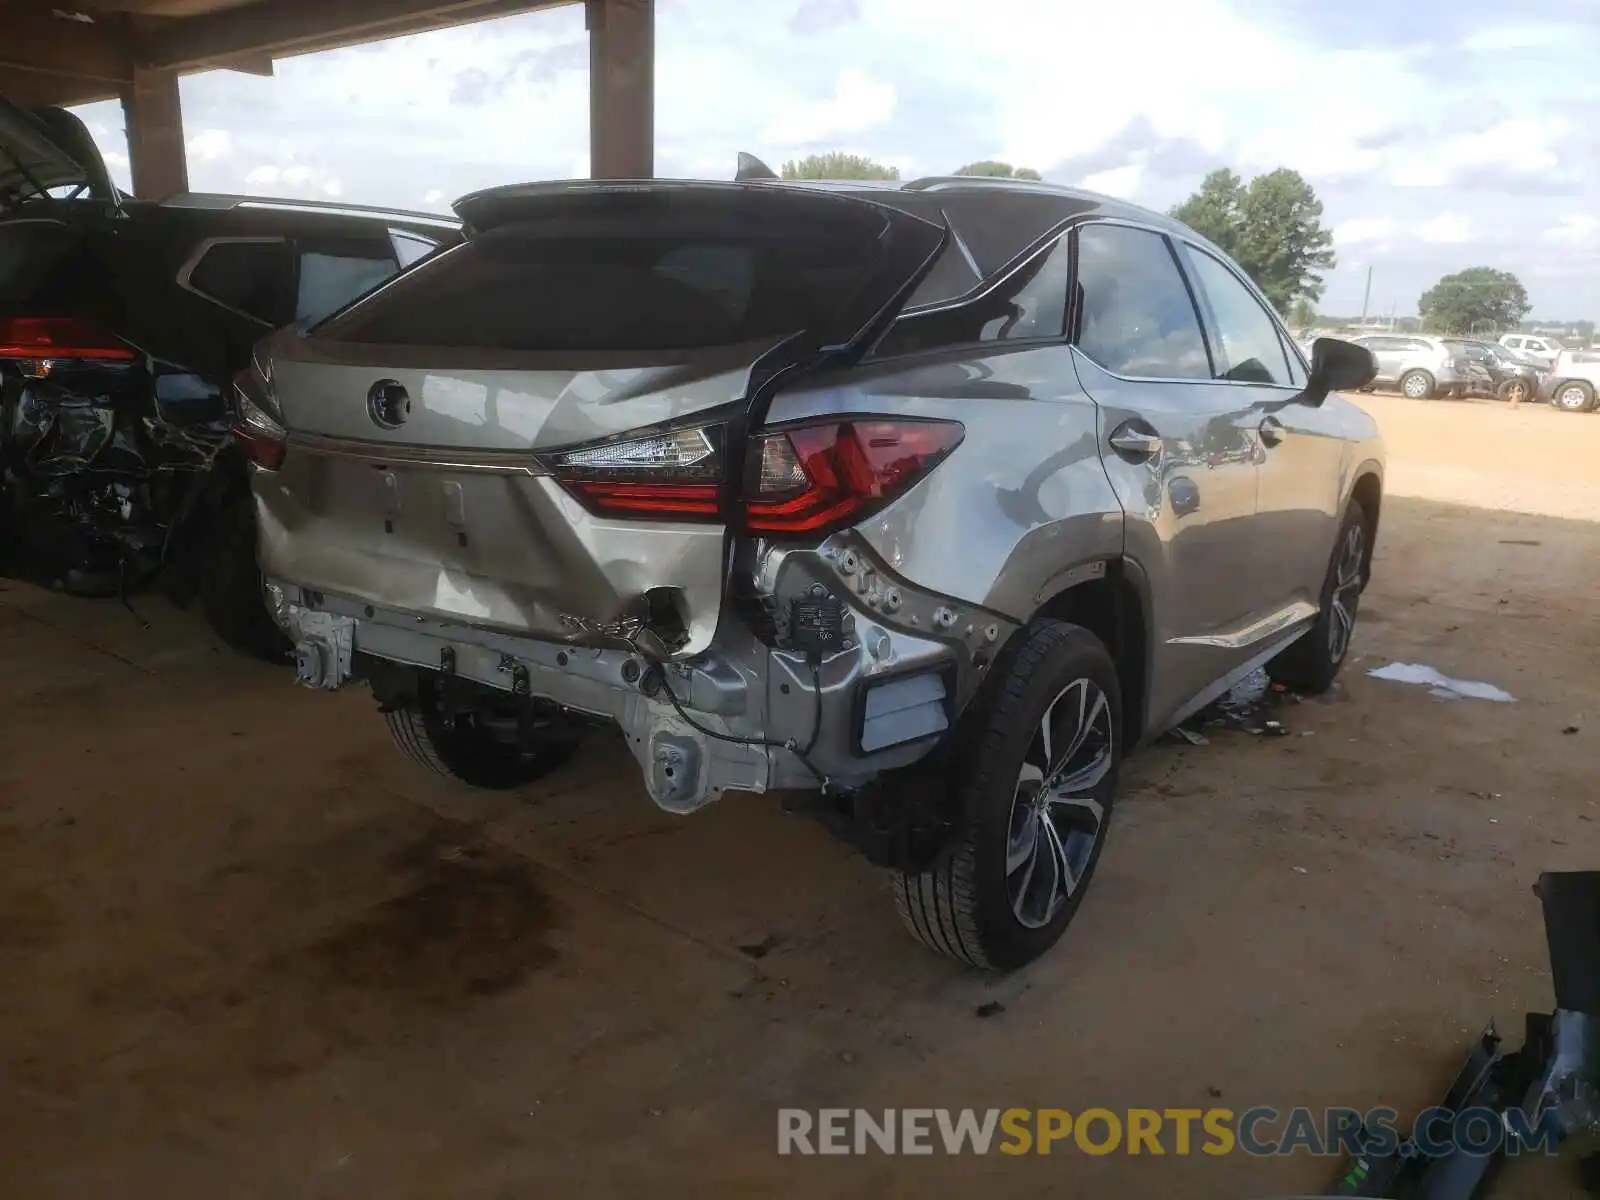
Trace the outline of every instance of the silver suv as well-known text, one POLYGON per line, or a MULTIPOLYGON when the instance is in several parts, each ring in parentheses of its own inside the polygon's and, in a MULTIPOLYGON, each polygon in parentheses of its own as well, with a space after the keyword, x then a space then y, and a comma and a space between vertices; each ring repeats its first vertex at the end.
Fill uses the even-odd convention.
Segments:
POLYGON ((1492 394, 1494 390, 1490 375, 1460 347, 1453 347, 1439 338, 1417 335, 1371 335, 1353 339, 1373 353, 1377 365, 1374 384, 1394 388, 1410 399, 1424 399, 1444 395, 1492 394))
POLYGON ((1589 412, 1595 409, 1600 389, 1600 350, 1563 348, 1556 357, 1551 370, 1541 389, 1541 395, 1557 407, 1570 412, 1589 412))
POLYGON ((1294 689, 1326 690, 1346 657, 1378 523, 1384 455, 1373 421, 1332 391, 1365 386, 1374 371, 1367 350, 1324 338, 1309 369, 1266 301, 1220 251, 1166 217, 1072 190, 997 180, 935 179, 891 189, 768 183, 557 183, 484 191, 457 203, 469 240, 311 329, 270 337, 237 385, 238 437, 252 458, 270 600, 297 648, 299 680, 318 689, 365 681, 403 751, 428 768, 483 787, 520 786, 558 769, 587 730, 617 728, 657 806, 686 814, 730 791, 804 790, 814 811, 895 875, 899 911, 914 936, 977 967, 1015 968, 1053 944, 1081 901, 1105 838, 1123 752, 1173 726, 1261 664, 1294 689))

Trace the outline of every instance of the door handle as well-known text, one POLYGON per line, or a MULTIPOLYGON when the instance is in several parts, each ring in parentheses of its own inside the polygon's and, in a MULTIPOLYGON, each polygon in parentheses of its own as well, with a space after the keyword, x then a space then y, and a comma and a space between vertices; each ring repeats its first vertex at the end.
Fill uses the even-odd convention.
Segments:
POLYGON ((1258 431, 1263 443, 1268 446, 1274 446, 1280 444, 1286 435, 1287 429, 1280 420, 1273 416, 1267 416, 1259 424, 1258 431))
POLYGON ((1163 449, 1163 439, 1156 434, 1140 430, 1130 424, 1118 428, 1108 439, 1111 446, 1118 451, 1131 457, 1150 458, 1160 455, 1163 449))

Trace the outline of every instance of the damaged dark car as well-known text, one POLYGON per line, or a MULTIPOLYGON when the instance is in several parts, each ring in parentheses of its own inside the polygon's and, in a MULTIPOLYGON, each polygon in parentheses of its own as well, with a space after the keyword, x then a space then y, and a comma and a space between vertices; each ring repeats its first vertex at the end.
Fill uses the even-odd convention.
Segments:
POLYGON ((0 572, 77 595, 126 598, 155 585, 181 605, 199 600, 217 635, 237 649, 272 659, 287 648, 264 606, 255 556, 255 519, 244 461, 229 433, 231 377, 249 365, 251 346, 271 329, 319 320, 460 237, 454 222, 444 218, 306 202, 185 193, 158 203, 132 199, 116 189, 83 123, 61 108, 25 109, 0 99, 0 572))

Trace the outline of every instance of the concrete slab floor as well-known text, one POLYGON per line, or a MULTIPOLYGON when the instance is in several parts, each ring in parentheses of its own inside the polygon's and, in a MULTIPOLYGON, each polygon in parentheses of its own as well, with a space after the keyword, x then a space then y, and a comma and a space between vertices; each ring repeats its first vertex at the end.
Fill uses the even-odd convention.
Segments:
MULTIPOLYGON (((775 1154, 778 1107, 1165 1107, 1430 1104, 1490 1015, 1518 1041, 1522 1013, 1552 1004, 1533 880, 1541 869, 1600 866, 1600 644, 1593 633, 1600 553, 1600 418, 1372 397, 1395 454, 1373 588, 1363 603, 1356 658, 1334 698, 1287 708, 1282 739, 1223 730, 1202 747, 1163 743, 1134 758, 1094 890, 1057 951, 1031 969, 1000 980, 963 973, 902 935, 876 872, 769 797, 732 798, 689 820, 654 812, 627 761, 601 740, 540 793, 486 796, 434 783, 395 756, 367 696, 316 695, 213 646, 196 617, 137 600, 139 614, 0 582, 0 1195, 20 1197, 460 1197, 702 1195, 887 1197, 953 1194, 1236 1197, 1321 1189, 1333 1164, 1304 1158, 1105 1156, 794 1159, 775 1154), (1448 702, 1364 672, 1396 659, 1503 686, 1517 703, 1448 702)), ((1577 1196, 1570 1163, 1530 1161, 1505 1172, 1498 1196, 1577 1196)))

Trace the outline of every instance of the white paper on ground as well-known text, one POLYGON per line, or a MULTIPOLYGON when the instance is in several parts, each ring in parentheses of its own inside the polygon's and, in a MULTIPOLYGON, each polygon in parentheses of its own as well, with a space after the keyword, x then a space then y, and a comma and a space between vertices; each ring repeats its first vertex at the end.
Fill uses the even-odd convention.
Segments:
POLYGON ((1515 698, 1507 692, 1489 683, 1454 679, 1444 675, 1428 665, 1407 663, 1393 663, 1385 667, 1369 670, 1368 675, 1374 678, 1429 687, 1431 695, 1441 699, 1471 698, 1496 702, 1514 702, 1515 698))

